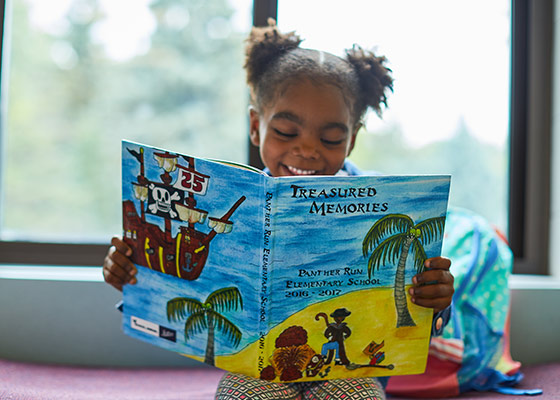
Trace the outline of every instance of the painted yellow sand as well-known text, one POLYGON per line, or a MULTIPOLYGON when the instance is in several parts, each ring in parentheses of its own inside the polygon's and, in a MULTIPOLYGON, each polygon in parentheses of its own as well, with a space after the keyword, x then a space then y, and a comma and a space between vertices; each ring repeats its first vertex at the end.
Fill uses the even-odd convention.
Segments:
MULTIPOLYGON (((396 328, 396 313, 393 296, 393 288, 374 288, 350 293, 346 295, 312 305, 292 316, 282 323, 272 329, 267 338, 268 349, 263 367, 270 365, 270 356, 275 349, 275 341, 279 334, 289 327, 295 325, 303 327, 308 333, 308 344, 315 352, 320 354, 322 346, 327 340, 324 335, 326 325, 324 319, 315 320, 315 316, 321 312, 330 315, 335 309, 344 307, 352 313, 344 320, 353 333, 344 342, 348 359, 355 365, 368 365, 370 361, 368 356, 362 352, 372 341, 379 343, 384 342, 385 360, 380 364, 386 366, 393 365, 393 369, 374 367, 362 367, 352 370, 341 365, 327 364, 320 370, 324 374, 328 366, 331 366, 326 376, 305 377, 297 381, 340 378, 344 377, 401 375, 422 373, 425 367, 432 317, 432 310, 416 306, 408 301, 410 312, 416 324, 415 327, 396 328)), ((254 343, 233 355, 217 357, 215 361, 217 367, 230 371, 243 373, 250 376, 259 377, 260 373, 257 366, 258 350, 258 343, 254 343)), ((328 322, 334 322, 331 316, 328 322)))

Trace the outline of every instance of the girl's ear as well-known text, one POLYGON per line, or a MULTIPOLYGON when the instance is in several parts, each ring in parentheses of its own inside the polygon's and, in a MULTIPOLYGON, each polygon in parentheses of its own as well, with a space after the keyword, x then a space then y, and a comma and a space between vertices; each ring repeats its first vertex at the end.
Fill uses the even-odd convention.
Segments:
POLYGON ((258 147, 260 146, 260 135, 259 131, 260 125, 260 116, 257 110, 251 105, 249 108, 250 126, 249 124, 250 134, 250 139, 252 144, 258 147))
POLYGON ((360 124, 357 124, 352 134, 351 140, 348 148, 346 156, 348 157, 352 151, 355 145, 356 138, 359 130, 362 128, 363 124, 359 123, 360 124))

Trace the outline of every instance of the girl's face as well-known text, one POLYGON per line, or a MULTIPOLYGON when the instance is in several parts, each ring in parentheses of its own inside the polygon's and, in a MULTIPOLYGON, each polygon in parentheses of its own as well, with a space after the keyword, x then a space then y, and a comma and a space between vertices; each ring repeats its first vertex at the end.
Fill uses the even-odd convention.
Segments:
POLYGON ((252 143, 260 148, 260 154, 264 165, 268 167, 272 176, 329 175, 337 174, 353 147, 357 131, 352 120, 350 110, 340 90, 333 85, 325 84, 315 84, 308 80, 303 80, 289 85, 279 94, 274 103, 262 109, 260 113, 252 108, 250 112, 250 135, 252 143))

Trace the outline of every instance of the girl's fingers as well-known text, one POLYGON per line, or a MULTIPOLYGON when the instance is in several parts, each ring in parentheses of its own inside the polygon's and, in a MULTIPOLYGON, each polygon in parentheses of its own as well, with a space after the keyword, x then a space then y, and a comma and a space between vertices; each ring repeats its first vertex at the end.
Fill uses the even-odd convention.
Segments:
POLYGON ((132 249, 123 241, 121 237, 117 236, 114 236, 111 241, 111 245, 115 247, 117 251, 129 257, 132 255, 132 249))
POLYGON ((415 285, 438 284, 453 284, 454 280, 453 275, 449 271, 440 269, 430 269, 432 270, 427 270, 422 273, 417 275, 413 277, 413 282, 415 285))
POLYGON ((414 303, 422 307, 431 308, 435 311, 433 312, 438 312, 446 308, 449 304, 446 300, 441 299, 436 299, 414 298, 413 296, 412 300, 414 303))
MULTIPOLYGON (((431 308, 436 312, 445 308, 451 304, 452 299, 454 292, 454 276, 448 271, 449 263, 444 259, 436 261, 435 265, 443 268, 436 268, 425 271, 421 274, 416 275, 413 279, 415 285, 408 290, 411 297, 411 301, 420 306, 431 308)), ((432 262, 430 265, 434 265, 432 262)))
POLYGON ((112 268, 118 268, 122 269, 130 275, 132 276, 136 274, 136 269, 134 265, 129 258, 122 253, 116 250, 116 249, 113 245, 109 251, 109 257, 115 266, 112 268))
POLYGON ((451 300, 454 292, 454 289, 452 285, 444 284, 434 284, 428 285, 415 287, 411 287, 409 290, 410 295, 415 298, 432 299, 443 298, 451 300))
POLYGON ((449 271, 451 264, 450 259, 443 257, 436 257, 425 260, 424 266, 428 269, 423 272, 414 276, 413 281, 414 286, 409 288, 409 292, 412 302, 422 307, 433 308, 435 312, 441 311, 451 304, 452 299, 454 292, 454 277, 449 271))
POLYGON ((115 263, 107 256, 108 260, 104 264, 103 269, 103 273, 105 281, 115 287, 119 290, 122 290, 122 286, 125 284, 136 284, 136 279, 134 276, 136 272, 135 268, 131 273, 127 271, 123 268, 115 263))
POLYGON ((103 272, 104 280, 109 284, 116 288, 117 290, 122 291, 122 280, 117 277, 116 275, 112 274, 110 270, 104 267, 103 272))
POLYGON ((127 256, 122 253, 119 248, 126 251, 127 245, 118 238, 113 238, 112 243, 115 243, 110 248, 105 258, 103 266, 103 274, 105 281, 113 286, 117 289, 122 291, 122 286, 129 283, 133 284, 137 282, 135 276, 137 271, 134 265, 127 256), (123 243, 126 247, 121 246, 123 243))
POLYGON ((430 258, 425 261, 424 266, 427 268, 432 269, 449 270, 451 265, 451 261, 449 258, 443 257, 433 257, 435 258, 430 258))

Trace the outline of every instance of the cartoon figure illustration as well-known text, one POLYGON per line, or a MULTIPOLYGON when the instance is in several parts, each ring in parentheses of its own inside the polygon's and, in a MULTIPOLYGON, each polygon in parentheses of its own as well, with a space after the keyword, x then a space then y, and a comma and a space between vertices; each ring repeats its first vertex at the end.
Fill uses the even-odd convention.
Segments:
POLYGON ((384 341, 376 343, 373 339, 366 347, 362 352, 367 355, 370 360, 368 364, 359 364, 351 363, 345 367, 349 370, 354 370, 360 368, 372 367, 379 368, 383 368, 392 370, 396 367, 392 364, 384 365, 380 364, 385 360, 385 352, 380 350, 384 347, 384 341))
POLYGON ((324 336, 328 339, 327 343, 323 344, 321 352, 322 356, 326 359, 324 364, 330 364, 334 354, 335 358, 335 365, 349 365, 350 363, 347 357, 343 341, 351 335, 351 330, 343 320, 352 313, 345 308, 339 308, 329 315, 334 319, 334 323, 329 323, 327 315, 324 313, 318 313, 314 319, 318 321, 320 317, 324 318, 326 326, 324 336))
POLYGON ((376 365, 381 363, 385 358, 385 353, 381 350, 384 346, 384 340, 380 343, 375 343, 377 342, 373 341, 363 350, 363 353, 367 355, 370 359, 369 365, 376 365))
POLYGON ((159 167, 165 171, 160 175, 161 183, 151 181, 145 177, 144 148, 139 151, 127 148, 128 152, 140 163, 140 173, 137 177, 137 182, 132 182, 135 198, 140 201, 140 216, 138 216, 134 203, 129 200, 123 201, 124 239, 133 249, 132 261, 136 264, 187 280, 196 280, 204 268, 209 252, 209 244, 216 234, 232 232, 233 222, 228 220, 245 199, 244 195, 220 218, 207 217, 209 212, 197 208, 195 195, 206 195, 210 177, 195 170, 194 158, 183 156, 188 166, 181 165, 178 160, 179 156, 165 152, 154 152, 154 157, 159 167), (146 222, 146 214, 161 217, 164 221, 164 231, 157 224, 146 222), (179 221, 187 224, 179 226, 176 236, 172 237, 171 220, 179 221), (197 229, 195 224, 203 224, 207 220, 211 231, 207 234, 197 229), (175 181, 171 173, 177 171, 175 181))
POLYGON ((279 377, 281 381, 293 381, 303 378, 303 372, 313 371, 315 375, 319 372, 322 365, 316 364, 312 359, 318 354, 307 344, 308 336, 307 332, 303 327, 294 325, 287 328, 278 336, 275 342, 275 349, 271 358, 271 365, 266 367, 261 371, 260 378, 271 381, 279 377))
POLYGON ((169 321, 180 321, 190 314, 186 319, 185 324, 185 341, 187 341, 196 334, 202 332, 205 328, 208 332, 207 344, 204 362, 210 365, 214 365, 215 332, 216 330, 227 336, 231 343, 234 347, 238 346, 242 338, 242 334, 239 328, 221 314, 224 312, 242 310, 243 306, 242 296, 238 289, 234 287, 230 287, 217 290, 208 295, 204 304, 197 299, 182 297, 173 298, 167 302, 167 317, 169 321))
POLYGON ((325 365, 325 361, 323 356, 320 354, 315 354, 311 359, 307 365, 305 370, 306 374, 306 377, 313 377, 317 375, 321 370, 321 368, 325 365))
POLYGON ((405 289, 405 271, 406 263, 409 253, 413 258, 413 262, 417 273, 421 273, 423 269, 423 264, 427 257, 423 247, 428 244, 440 238, 443 234, 445 221, 445 217, 439 217, 427 219, 416 224, 408 215, 398 214, 390 214, 378 220, 368 231, 363 241, 362 247, 364 258, 373 249, 368 261, 368 273, 370 278, 373 276, 375 269, 379 269, 380 265, 387 260, 392 263, 398 262, 394 285, 395 289, 394 295, 397 314, 397 327, 416 326, 408 308, 405 289))

